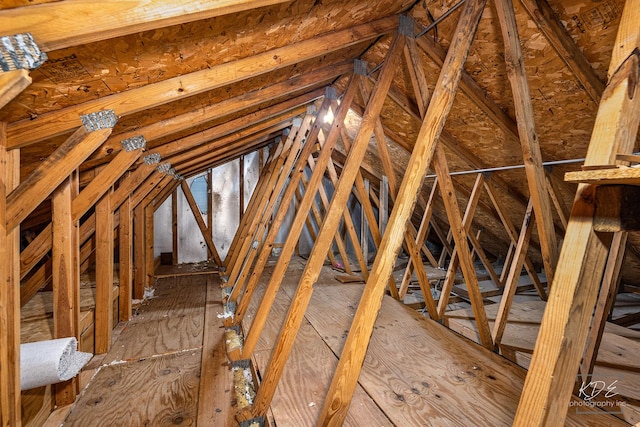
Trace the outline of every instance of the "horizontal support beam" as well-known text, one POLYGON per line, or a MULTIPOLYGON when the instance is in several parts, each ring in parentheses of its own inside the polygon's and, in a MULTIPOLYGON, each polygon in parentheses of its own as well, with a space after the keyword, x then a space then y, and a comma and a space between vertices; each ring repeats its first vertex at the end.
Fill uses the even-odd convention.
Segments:
POLYGON ((117 116, 124 116, 221 87, 320 56, 369 40, 392 31, 397 27, 398 16, 392 16, 380 20, 325 34, 280 48, 278 48, 195 72, 174 77, 163 81, 111 95, 70 107, 40 115, 34 120, 26 119, 7 125, 8 149, 20 148, 67 132, 77 127, 77 115, 107 108, 114 110, 117 116))
POLYGON ((66 0, 32 6, 0 10, 0 36, 30 32, 42 50, 50 51, 112 38, 139 32, 218 16, 285 2, 289 0, 221 0, 215 1, 199 0, 195 1, 163 0, 103 0, 98 4, 91 2, 66 0))

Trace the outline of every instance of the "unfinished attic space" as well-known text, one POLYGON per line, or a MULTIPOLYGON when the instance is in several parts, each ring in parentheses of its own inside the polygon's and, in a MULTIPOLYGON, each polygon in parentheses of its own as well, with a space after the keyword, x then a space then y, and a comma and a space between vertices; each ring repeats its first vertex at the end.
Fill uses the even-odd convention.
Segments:
POLYGON ((2 0, 0 14, 0 426, 208 426, 219 427, 394 426, 640 426, 640 0, 103 0, 2 0))

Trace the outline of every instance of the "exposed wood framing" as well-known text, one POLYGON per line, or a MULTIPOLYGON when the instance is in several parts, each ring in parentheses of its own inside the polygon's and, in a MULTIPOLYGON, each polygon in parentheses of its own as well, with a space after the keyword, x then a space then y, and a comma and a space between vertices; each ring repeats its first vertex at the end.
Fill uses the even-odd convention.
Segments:
POLYGON ((132 313, 132 290, 134 263, 133 254, 133 215, 130 205, 130 198, 127 198, 122 204, 119 209, 118 237, 119 247, 119 321, 126 321, 130 320, 132 313))
POLYGON ((79 220, 100 198, 104 194, 112 187, 115 183, 139 157, 142 153, 142 149, 137 149, 129 152, 122 150, 80 193, 73 201, 73 218, 79 220))
POLYGON ((500 345, 507 323, 509 313, 517 289, 518 283, 528 247, 529 241, 533 228, 531 221, 533 213, 533 203, 530 202, 524 217, 518 241, 515 247, 514 258, 509 267, 509 272, 505 281, 504 289, 492 332, 493 339, 496 346, 500 345))
MULTIPOLYGON (((52 260, 54 327, 54 338, 74 337, 79 340, 80 336, 79 318, 80 310, 80 280, 78 266, 73 264, 79 262, 79 248, 76 237, 77 227, 72 218, 72 207, 73 187, 72 178, 68 177, 62 183, 54 192, 52 200, 52 211, 53 237, 52 260)), ((77 379, 72 379, 64 383, 56 385, 56 404, 63 405, 73 403, 78 391, 78 384, 77 379)))
MULTIPOLYGON (((494 181, 489 181, 485 180, 485 188, 493 204, 508 235, 511 240, 511 244, 503 266, 503 271, 501 279, 503 283, 507 276, 509 269, 507 268, 514 256, 514 252, 519 239, 519 234, 509 216, 508 211, 504 203, 500 198, 498 193, 493 184, 494 181)), ((525 252, 524 266, 527 272, 542 299, 546 301, 547 294, 545 289, 539 278, 534 265, 525 252)))
MULTIPOLYGON (((331 242, 331 238, 337 230, 350 193, 364 155, 375 124, 390 86, 394 71, 401 55, 405 36, 396 35, 389 49, 377 85, 374 89, 364 114, 363 119, 341 175, 323 224, 309 258, 283 326, 278 337, 277 344, 272 353, 268 370, 264 375, 250 414, 256 415, 264 414, 270 404, 299 328, 313 291, 313 285, 318 277, 331 242)), ((333 130, 343 126, 342 120, 335 119, 332 125, 333 130)), ((345 105, 351 105, 351 100, 347 103, 343 98, 340 111, 341 115, 345 105)), ((354 90, 352 81, 347 90, 354 90)), ((383 280, 388 282, 388 275, 383 280)))
MULTIPOLYGON (((459 35, 451 44, 442 72, 439 77, 412 154, 392 212, 388 227, 373 265, 371 274, 358 307, 320 416, 319 425, 341 425, 344 419, 357 381, 378 310, 381 304, 384 284, 391 273, 391 266, 387 259, 395 257, 400 248, 406 229, 406 224, 413 210, 419 186, 430 162, 440 133, 452 104, 466 57, 477 28, 485 1, 467 1, 455 33, 459 35)), ((383 81, 381 73, 378 85, 383 81)))
POLYGON ((108 352, 111 347, 111 332, 113 328, 113 310, 114 248, 114 216, 111 204, 110 190, 95 205, 96 223, 96 295, 95 318, 95 354, 102 354, 108 352))
POLYGON ((133 209, 134 238, 133 253, 133 257, 135 261, 133 288, 133 299, 143 299, 144 294, 146 271, 146 262, 144 262, 145 250, 145 238, 144 207, 139 205, 133 209))
POLYGON ((0 121, 0 256, 0 306, 4 309, 0 310, 0 422, 3 427, 21 426, 20 364, 20 285, 18 261, 19 257, 19 230, 10 231, 7 227, 7 196, 19 183, 19 150, 7 151, 6 146, 6 123, 0 121))
MULTIPOLYGON (((460 213, 452 180, 449 174, 448 166, 443 147, 439 144, 436 148, 435 157, 435 168, 441 188, 442 198, 445 205, 455 245, 456 263, 453 256, 447 274, 447 278, 455 276, 456 269, 455 264, 459 264, 463 274, 477 325, 481 344, 488 349, 493 349, 493 342, 475 270, 469 249, 468 236, 473 217, 473 213, 466 210, 464 220, 460 213)), ((444 285, 438 307, 440 316, 444 316, 444 311, 449 291, 444 285)), ((478 174, 473 193, 477 193, 474 204, 479 200, 479 191, 482 185, 483 178, 482 174, 478 174)))
POLYGON ((157 1, 141 0, 126 2, 110 0, 101 2, 100 8, 95 8, 89 3, 78 3, 69 1, 41 4, 35 8, 7 9, 0 11, 0 35, 8 35, 31 32, 43 50, 48 51, 103 40, 137 32, 204 19, 284 2, 286 0, 225 0, 212 3, 207 1, 192 1, 187 3, 169 0, 157 1), (76 19, 80 15, 84 19, 76 19))
MULTIPOLYGON (((601 236, 597 236, 592 228, 595 189, 593 185, 581 184, 578 188, 559 261, 560 268, 556 273, 516 415, 514 424, 543 425, 562 425, 565 419, 570 398, 586 340, 591 317, 604 267, 608 248, 601 236)), ((631 154, 636 139, 640 117, 640 88, 636 83, 640 78, 640 0, 627 0, 621 19, 609 69, 610 78, 601 100, 584 166, 613 165, 617 154, 631 154)))
POLYGON ((154 208, 152 204, 149 204, 143 207, 144 217, 144 257, 137 262, 142 263, 143 261, 145 265, 144 286, 145 290, 152 288, 155 267, 154 248, 154 208))
MULTIPOLYGON (((258 205, 258 212, 263 212, 255 218, 261 221, 252 223, 255 228, 248 229, 240 253, 246 255, 242 258, 238 258, 229 276, 229 282, 233 284, 233 291, 230 297, 232 301, 236 301, 246 281, 244 300, 248 290, 250 295, 261 274, 274 243, 296 189, 315 140, 318 131, 316 125, 303 146, 303 140, 313 118, 309 113, 296 133, 291 132, 285 143, 282 155, 279 156, 274 164, 274 171, 277 175, 272 174, 270 180, 276 179, 275 186, 270 191, 271 197, 258 205), (267 224, 272 216, 277 203, 279 203, 275 216, 269 225, 267 224), (260 242, 268 228, 268 232, 264 240, 260 242), (283 188, 286 188, 280 199, 279 196, 283 188), (259 242, 259 251, 254 242, 259 242), (255 258, 255 265, 251 268, 255 258), (254 249, 249 251, 250 246, 254 249)), ((236 312, 238 319, 242 319, 242 313, 248 306, 248 300, 240 303, 236 312)), ((325 106, 319 110, 324 111, 325 106)), ((325 99, 325 104, 329 103, 325 99)))
MULTIPOLYGON (((253 234, 256 230, 257 225, 262 218, 264 210, 267 203, 272 200, 272 194, 279 190, 279 185, 276 184, 278 177, 281 172, 282 162, 280 157, 283 153, 277 150, 282 150, 289 143, 289 139, 295 138, 298 133, 301 123, 294 122, 287 139, 284 143, 276 145, 270 151, 267 161, 266 166, 261 170, 257 185, 252 195, 247 209, 247 213, 239 225, 224 261, 225 271, 227 278, 231 277, 228 272, 234 268, 241 268, 236 264, 242 253, 246 257, 248 249, 251 245, 253 234)), ((282 170, 282 174, 288 175, 289 171, 282 170)), ((233 276, 237 277, 237 270, 233 276)), ((290 154, 293 148, 290 148, 290 154)))
POLYGON ((600 290, 589 334, 587 338, 585 352, 580 367, 580 373, 583 380, 590 381, 591 374, 592 375, 606 323, 612 311, 621 278, 620 273, 627 243, 628 233, 624 232, 616 232, 613 237, 607 260, 600 290))
POLYGON ((360 42, 372 39, 393 30, 397 24, 397 17, 391 17, 323 35, 258 54, 166 80, 91 101, 75 106, 41 115, 37 119, 16 122, 9 125, 7 131, 9 148, 22 147, 72 130, 77 124, 77 115, 106 108, 112 108, 119 117, 193 95, 288 66, 304 60, 314 58, 360 42))
POLYGON ((31 78, 28 71, 23 69, 22 69, 5 72, 0 72, 0 108, 2 108, 19 94, 27 87, 31 84, 31 78))
MULTIPOLYGON (((352 76, 345 92, 340 108, 336 113, 335 117, 312 171, 306 192, 293 220, 290 231, 268 283, 262 300, 254 316, 251 328, 246 336, 245 344, 241 354, 245 357, 252 354, 266 322, 267 316, 275 299, 276 295, 285 272, 289 264, 293 249, 298 240, 300 232, 304 219, 308 214, 311 205, 322 182, 326 169, 331 160, 331 154, 339 136, 344 119, 355 94, 355 77, 352 76)), ((313 127, 310 136, 300 157, 306 155, 307 162, 310 155, 309 145, 314 145, 318 137, 326 108, 321 108, 313 127)), ((266 388, 261 397, 260 412, 252 412, 256 414, 263 414, 270 404, 278 379, 266 382, 271 385, 266 388)), ((318 232, 313 251, 323 239, 328 239, 328 246, 330 246, 337 231, 337 227, 329 237, 323 236, 322 229, 318 232)), ((303 172, 303 168, 296 167, 296 171, 289 180, 297 183, 301 178, 298 172, 303 172)), ((247 303, 245 294, 241 303, 247 303)), ((322 257, 323 264, 328 251, 322 257)), ((332 101, 328 98, 327 105, 332 101)), ((325 223, 328 220, 325 213, 325 223)), ((283 203, 288 199, 283 198, 283 203)))
POLYGON ((206 242, 209 254, 213 259, 217 266, 221 266, 222 262, 214 242, 213 243, 212 230, 208 229, 191 191, 185 180, 183 180, 179 183, 183 192, 202 235, 206 242))
POLYGON ((549 283, 551 283, 557 263, 558 253, 552 213, 538 138, 535 125, 533 106, 529 90, 520 40, 518 32, 513 4, 510 0, 497 0, 495 1, 505 46, 505 60, 507 64, 507 71, 513 95, 519 134, 521 143, 528 186, 534 210, 544 266, 549 283))
POLYGON ((596 104, 599 102, 604 90, 604 84, 596 74, 584 55, 576 45, 571 36, 560 21, 546 0, 521 0, 522 4, 529 13, 531 17, 561 58, 567 65, 585 90, 596 104))
MULTIPOLYGON (((90 133, 83 127, 81 127, 69 138, 20 184, 7 198, 7 226, 10 231, 16 227, 67 177, 111 134, 111 128, 101 129, 90 133)), ((76 126, 79 118, 75 117, 74 121, 76 126)))

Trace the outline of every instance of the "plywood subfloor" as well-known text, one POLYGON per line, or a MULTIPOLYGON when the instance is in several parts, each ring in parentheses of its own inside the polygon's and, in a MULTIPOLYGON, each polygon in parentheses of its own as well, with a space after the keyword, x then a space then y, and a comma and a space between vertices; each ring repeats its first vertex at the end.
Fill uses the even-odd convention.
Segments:
MULTIPOLYGON (((523 368, 498 355, 487 350, 386 296, 379 314, 353 401, 345 425, 361 426, 378 425, 413 426, 506 426, 512 424, 526 372, 523 368)), ((326 267, 318 283, 272 404, 271 411, 278 427, 314 425, 322 405, 338 356, 342 349, 363 288, 363 284, 342 284, 332 276, 337 273, 326 267)), ((255 353, 255 360, 261 373, 267 370, 269 357, 303 267, 300 261, 294 260, 283 280, 283 284, 255 353)), ((616 418, 594 411, 584 414, 577 414, 571 411, 566 425, 627 425, 616 418)), ((243 326, 246 334, 249 329, 257 301, 248 313, 243 326)), ((271 275, 266 270, 263 281, 271 275)))
POLYGON ((65 426, 163 426, 176 425, 231 426, 231 385, 225 373, 230 371, 224 346, 223 333, 218 315, 222 312, 220 282, 211 275, 196 274, 191 276, 177 275, 157 280, 153 297, 144 301, 131 321, 121 325, 121 331, 107 355, 94 357, 87 368, 98 370, 68 412, 62 419, 65 426), (216 395, 204 392, 203 388, 217 390, 216 395), (207 319, 212 328, 204 328, 207 319))
MULTIPOLYGON (((615 382, 616 399, 627 402, 618 412, 625 420, 633 424, 640 423, 640 358, 640 332, 607 322, 599 350, 593 377, 594 381, 603 381, 608 384, 615 382)), ((512 306, 502 341, 501 349, 504 355, 524 368, 528 368, 536 341, 546 302, 538 300, 530 300, 517 296, 512 306)), ((446 324, 455 331, 474 341, 479 339, 472 309, 463 309, 447 312, 446 324)), ((499 304, 485 306, 490 326, 493 327, 499 304)))

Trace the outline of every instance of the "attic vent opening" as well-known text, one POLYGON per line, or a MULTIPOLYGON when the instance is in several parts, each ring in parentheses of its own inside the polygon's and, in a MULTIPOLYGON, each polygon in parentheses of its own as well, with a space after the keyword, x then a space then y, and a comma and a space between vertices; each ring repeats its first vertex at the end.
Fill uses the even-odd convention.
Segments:
POLYGON ((190 186, 190 189, 192 193, 196 203, 202 215, 207 215, 208 211, 208 186, 206 177, 203 175, 194 179, 190 186))

